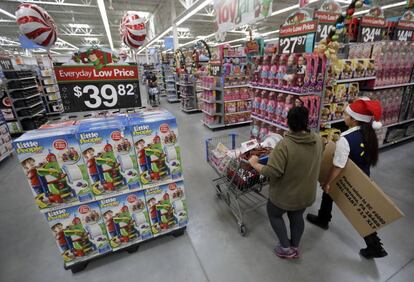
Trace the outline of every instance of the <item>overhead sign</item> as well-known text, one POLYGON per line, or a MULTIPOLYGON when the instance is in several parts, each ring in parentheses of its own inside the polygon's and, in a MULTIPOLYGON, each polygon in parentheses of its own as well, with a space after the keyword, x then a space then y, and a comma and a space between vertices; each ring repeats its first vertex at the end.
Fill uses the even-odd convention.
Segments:
POLYGON ((216 17, 215 24, 216 34, 222 34, 244 25, 251 24, 268 16, 272 13, 272 0, 214 0, 214 8, 216 17))
POLYGON ((357 41, 360 42, 367 43, 365 42, 370 42, 381 41, 383 38, 386 28, 386 22, 384 18, 381 18, 369 16, 364 16, 361 18, 357 41))
POLYGON ((280 27, 279 38, 279 47, 278 49, 280 54, 302 53, 306 52, 308 53, 313 52, 316 30, 317 32, 317 21, 313 20, 314 21, 308 21, 297 24, 291 25, 285 25, 280 27))
POLYGON ((316 11, 315 14, 315 18, 319 19, 318 20, 318 23, 316 37, 316 42, 318 42, 322 40, 322 39, 326 39, 331 31, 335 28, 335 25, 336 21, 340 15, 339 13, 326 12, 322 11, 316 11))

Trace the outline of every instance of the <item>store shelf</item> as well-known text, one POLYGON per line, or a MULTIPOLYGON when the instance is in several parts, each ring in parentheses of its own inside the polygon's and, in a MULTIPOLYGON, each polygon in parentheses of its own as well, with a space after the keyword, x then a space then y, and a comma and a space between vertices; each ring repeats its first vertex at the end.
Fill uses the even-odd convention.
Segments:
POLYGON ((210 116, 221 116, 224 114, 220 113, 216 113, 218 112, 214 113, 210 113, 206 111, 202 110, 201 109, 202 112, 210 116))
POLYGON ((304 96, 315 95, 319 96, 322 94, 319 92, 315 92, 299 93, 286 90, 282 89, 272 88, 260 86, 250 85, 251 88, 259 89, 264 90, 271 91, 288 94, 299 96, 304 96))
POLYGON ((233 112, 225 112, 225 115, 239 114, 246 113, 251 113, 251 110, 247 110, 249 111, 245 111, 233 112))
POLYGON ((202 120, 201 121, 202 123, 209 128, 212 129, 222 128, 226 126, 225 124, 208 124, 202 120))
POLYGON ((290 130, 289 129, 288 127, 281 125, 271 121, 265 119, 252 114, 251 117, 257 120, 260 120, 261 121, 277 127, 282 129, 286 131, 290 130))
POLYGON ((49 116, 59 115, 65 112, 63 111, 59 112, 49 112, 45 114, 49 116))
POLYGON ((383 127, 381 128, 386 128, 395 126, 400 125, 407 123, 414 122, 414 118, 406 120, 391 124, 381 126, 383 127))
POLYGON ((393 88, 404 87, 414 85, 414 82, 410 82, 410 83, 397 84, 393 85, 378 86, 372 87, 374 88, 361 89, 361 91, 378 90, 393 88))
POLYGON ((16 111, 23 109, 30 109, 38 105, 43 104, 43 103, 40 99, 40 101, 32 105, 24 107, 15 108, 16 111))
POLYGON ((24 100, 28 99, 38 96, 42 95, 40 94, 42 93, 38 93, 34 94, 30 96, 22 98, 12 98, 13 101, 24 100))
POLYGON ((228 126, 232 126, 236 125, 247 124, 252 122, 252 120, 247 120, 249 121, 245 121, 234 123, 230 123, 224 125, 228 126))
POLYGON ((37 87, 38 86, 36 83, 35 85, 29 86, 27 87, 21 88, 7 89, 11 92, 12 91, 25 90, 37 87))
POLYGON ((194 108, 192 109, 188 109, 180 108, 182 111, 187 113, 194 112, 199 112, 202 110, 194 108))
POLYGON ((226 89, 237 88, 249 87, 251 85, 247 84, 242 84, 244 85, 231 85, 225 86, 222 88, 226 89))
POLYGON ((338 84, 348 83, 364 81, 373 80, 377 78, 374 76, 370 76, 372 77, 363 77, 357 78, 343 79, 334 81, 333 85, 338 84))
POLYGON ((38 116, 46 111, 45 109, 41 109, 40 111, 32 115, 28 116, 18 116, 18 119, 24 119, 31 118, 37 116, 38 116))
POLYGON ((219 100, 217 101, 218 100, 214 101, 210 101, 205 99, 203 99, 202 98, 198 100, 202 101, 206 103, 213 104, 219 103, 217 104, 221 104, 224 102, 219 100))
POLYGON ((31 79, 35 79, 37 77, 33 76, 28 77, 19 78, 11 79, 5 79, 8 81, 18 81, 31 79))
POLYGON ((166 100, 170 103, 176 103, 181 101, 178 99, 168 99, 166 100))
POLYGON ((246 55, 242 55, 244 56, 223 56, 223 58, 246 58, 246 55))
POLYGON ((344 119, 340 119, 336 120, 328 121, 325 122, 321 121, 321 124, 325 125, 338 123, 343 122, 344 122, 344 119))
POLYGON ((191 84, 177 83, 176 82, 177 85, 187 87, 193 86, 195 85, 191 83, 191 84))
POLYGON ((165 80, 165 82, 169 83, 170 82, 175 82, 175 80, 165 80))
POLYGON ((217 87, 211 88, 202 86, 198 86, 200 89, 205 90, 213 91, 217 90, 221 90, 222 89, 217 87))
POLYGON ((413 138, 414 138, 414 135, 411 135, 388 143, 385 143, 379 146, 379 148, 383 148, 394 145, 395 144, 405 141, 409 140, 413 138))
POLYGON ((249 101, 254 99, 252 98, 245 98, 247 99, 242 99, 228 100, 224 100, 224 103, 231 102, 245 101, 249 101))

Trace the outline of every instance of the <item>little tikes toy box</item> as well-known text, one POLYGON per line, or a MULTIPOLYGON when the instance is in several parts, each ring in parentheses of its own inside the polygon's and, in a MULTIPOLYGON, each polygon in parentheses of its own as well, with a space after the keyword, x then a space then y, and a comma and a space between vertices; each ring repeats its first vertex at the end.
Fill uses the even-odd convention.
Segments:
POLYGON ((145 186, 156 184, 168 180, 180 178, 182 174, 181 160, 180 155, 180 149, 178 142, 177 125, 174 117, 167 112, 166 114, 153 115, 145 117, 135 118, 131 118, 129 122, 129 131, 132 133, 134 146, 138 164, 141 184, 145 186))
POLYGON ((101 212, 104 218, 107 231, 109 235, 111 247, 115 250, 140 241, 152 237, 147 210, 145 203, 144 191, 137 191, 104 199, 99 201, 101 212))
POLYGON ((77 141, 75 137, 76 127, 69 127, 50 130, 38 130, 30 131, 14 141, 14 147, 20 162, 27 177, 36 202, 40 209, 50 208, 77 201, 86 201, 94 199, 90 188, 88 175, 86 171, 86 167, 81 156, 81 152, 77 141))
POLYGON ((127 189, 127 185, 131 189, 135 189, 139 187, 139 177, 136 165, 136 160, 133 152, 131 137, 125 136, 123 124, 118 121, 112 120, 108 122, 81 123, 77 135, 83 157, 87 167, 87 170, 92 182, 92 191, 98 199, 106 195, 116 193, 127 189))
POLYGON ((149 188, 145 190, 145 197, 149 213, 151 224, 152 234, 157 234, 166 232, 179 226, 184 226, 188 223, 187 207, 184 194, 184 186, 182 180, 181 182, 168 184, 157 187, 149 188))
POLYGON ((53 233, 61 254, 65 262, 75 262, 88 257, 93 257, 94 255, 101 254, 111 251, 111 249, 102 217, 100 211, 99 206, 97 202, 89 203, 70 207, 47 212, 45 216, 53 233))

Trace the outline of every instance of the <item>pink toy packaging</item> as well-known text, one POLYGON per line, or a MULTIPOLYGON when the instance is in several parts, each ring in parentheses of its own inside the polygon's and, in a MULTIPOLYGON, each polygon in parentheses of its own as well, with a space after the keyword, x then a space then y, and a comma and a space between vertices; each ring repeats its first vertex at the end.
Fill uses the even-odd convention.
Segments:
POLYGON ((298 58, 297 59, 298 64, 297 68, 296 77, 296 83, 298 90, 302 90, 302 88, 304 85, 305 76, 306 66, 306 61, 304 55, 305 54, 299 54, 298 58))
POLYGON ((268 91, 264 90, 263 89, 262 94, 260 109, 260 116, 264 118, 266 117, 267 113, 268 96, 268 91))
POLYGON ((295 54, 290 54, 287 60, 286 73, 284 76, 284 82, 283 84, 284 88, 289 89, 287 90, 292 90, 295 84, 297 69, 297 63, 295 54))
POLYGON ((261 71, 261 76, 260 85, 265 86, 266 86, 268 82, 268 78, 270 70, 270 63, 271 59, 270 56, 266 55, 265 56, 263 60, 263 63, 261 71))
POLYGON ((107 198, 99 201, 99 205, 110 241, 112 249, 116 250, 120 248, 152 237, 149 220, 149 217, 145 201, 144 191, 137 191, 126 194, 107 198))
POLYGON ((276 122, 281 122, 282 118, 282 116, 283 110, 285 105, 286 95, 282 93, 279 93, 277 96, 277 102, 275 111, 275 115, 273 120, 276 122))
POLYGON ((312 54, 307 54, 309 53, 305 54, 306 64, 306 71, 304 81, 304 86, 305 88, 309 88, 310 87, 312 82, 313 66, 313 59, 312 54))
POLYGON ((282 113, 282 118, 281 122, 283 125, 287 125, 287 119, 288 113, 291 108, 293 108, 294 104, 294 99, 292 95, 287 95, 285 102, 285 106, 282 113))
POLYGON ((156 187, 150 188, 145 191, 145 195, 151 222, 151 230, 154 235, 163 233, 175 228, 187 225, 188 219, 187 204, 184 193, 184 186, 182 181, 156 187))
POLYGON ((45 216, 54 235, 55 239, 65 263, 75 263, 78 261, 111 251, 111 247, 101 213, 97 202, 93 202, 86 204, 65 208, 47 212, 45 216))
POLYGON ((278 76, 279 60, 279 56, 275 54, 272 57, 271 70, 270 68, 271 78, 269 84, 269 86, 274 86, 278 85, 278 76))
POLYGON ((262 124, 262 125, 259 132, 259 140, 260 142, 264 141, 266 137, 269 133, 269 125, 267 124, 262 124))
POLYGON ((267 107, 267 112, 266 119, 271 120, 273 120, 276 108, 276 97, 274 92, 270 92, 267 107))
POLYGON ((280 56, 279 62, 278 75, 277 74, 278 82, 278 87, 283 88, 284 84, 284 79, 286 74, 287 62, 288 55, 283 54, 283 55, 280 56))
POLYGON ((260 89, 256 89, 254 90, 255 96, 253 106, 253 113, 256 115, 260 116, 261 99, 261 93, 260 89))
POLYGON ((259 138, 259 134, 261 123, 259 120, 254 119, 253 121, 253 125, 252 125, 250 133, 251 139, 257 139, 259 138))

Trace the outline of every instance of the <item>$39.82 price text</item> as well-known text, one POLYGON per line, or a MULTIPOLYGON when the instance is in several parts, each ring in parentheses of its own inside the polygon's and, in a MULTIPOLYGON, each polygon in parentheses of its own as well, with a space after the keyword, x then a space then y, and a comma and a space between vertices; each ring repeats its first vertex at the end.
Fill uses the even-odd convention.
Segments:
POLYGON ((77 85, 73 87, 74 94, 78 99, 83 98, 85 104, 88 108, 93 109, 99 108, 102 104, 106 107, 114 107, 118 102, 118 96, 134 96, 134 84, 120 84, 116 86, 109 84, 105 84, 100 87, 93 85, 89 85, 81 86, 77 85))

